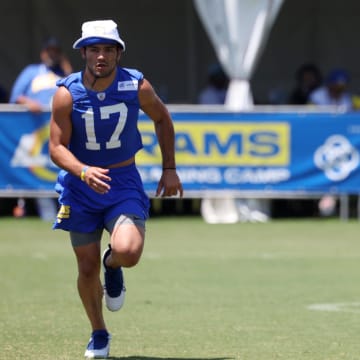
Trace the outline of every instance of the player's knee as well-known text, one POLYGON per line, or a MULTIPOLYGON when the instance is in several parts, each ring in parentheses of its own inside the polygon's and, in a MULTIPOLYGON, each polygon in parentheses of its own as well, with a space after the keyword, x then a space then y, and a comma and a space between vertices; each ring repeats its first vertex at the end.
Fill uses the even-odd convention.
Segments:
POLYGON ((119 251, 115 251, 117 250, 112 249, 112 257, 116 259, 115 262, 119 265, 125 267, 132 267, 136 265, 139 262, 141 254, 137 249, 127 248, 123 248, 119 251))
POLYGON ((81 261, 78 265, 79 276, 83 278, 90 279, 94 277, 97 277, 99 273, 99 266, 97 263, 91 262, 81 261))
POLYGON ((124 261, 124 267, 132 267, 136 265, 139 261, 140 257, 138 254, 132 253, 128 253, 124 258, 123 263, 124 261))

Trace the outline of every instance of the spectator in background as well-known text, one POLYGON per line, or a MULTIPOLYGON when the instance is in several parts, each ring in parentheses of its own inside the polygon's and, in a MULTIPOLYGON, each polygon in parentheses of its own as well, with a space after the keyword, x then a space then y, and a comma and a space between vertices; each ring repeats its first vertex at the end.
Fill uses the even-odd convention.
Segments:
POLYGON ((229 83, 229 79, 219 64, 216 63, 209 66, 208 73, 208 83, 206 87, 200 92, 198 100, 198 104, 224 104, 229 83))
POLYGON ((343 111, 349 111, 353 110, 353 105, 352 96, 348 90, 348 86, 350 81, 350 77, 347 71, 340 69, 335 69, 330 71, 326 78, 324 85, 310 93, 309 98, 309 103, 311 104, 324 106, 329 105, 339 106, 343 111))
MULTIPOLYGON (((15 81, 10 96, 9 102, 24 105, 31 113, 39 113, 51 110, 52 99, 57 89, 56 84, 57 80, 71 73, 72 69, 71 65, 63 53, 57 38, 51 37, 44 42, 40 52, 40 58, 41 62, 37 64, 30 64, 23 69, 15 81)), ((43 220, 51 221, 56 217, 57 209, 57 204, 55 200, 51 198, 36 198, 36 204, 38 213, 43 220)), ((22 216, 26 213, 21 213, 17 207, 14 211, 15 216, 22 216)))
POLYGON ((323 81, 321 73, 319 69, 315 64, 310 63, 306 63, 301 65, 297 71, 295 76, 296 84, 290 95, 289 100, 289 104, 296 105, 304 105, 309 103, 309 96, 313 91, 321 86, 323 81))
POLYGON ((21 104, 25 106, 32 112, 38 113, 47 110, 51 107, 52 98, 57 88, 55 84, 57 80, 71 73, 72 68, 69 62, 64 56, 59 43, 56 38, 52 37, 45 41, 41 50, 40 55, 41 63, 27 65, 21 72, 15 81, 10 96, 10 103, 21 104))

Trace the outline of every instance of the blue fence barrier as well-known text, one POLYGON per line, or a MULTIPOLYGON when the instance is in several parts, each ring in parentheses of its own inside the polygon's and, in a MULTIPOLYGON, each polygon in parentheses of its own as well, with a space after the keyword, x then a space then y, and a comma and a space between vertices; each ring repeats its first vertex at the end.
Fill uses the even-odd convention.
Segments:
MULTIPOLYGON (((310 195, 330 192, 339 195, 359 194, 360 190, 360 113, 262 112, 235 113, 222 111, 206 112, 200 111, 171 111, 176 130, 176 141, 177 167, 184 186, 186 197, 218 196, 226 192, 239 196, 288 196, 302 194, 310 195)), ((0 111, 0 196, 36 196, 55 195, 53 188, 55 183, 58 169, 50 160, 48 154, 49 112, 37 115, 22 111, 0 111)), ((160 154, 152 123, 143 113, 140 117, 139 126, 142 134, 144 147, 137 156, 137 162, 146 190, 150 195, 154 194, 161 173, 160 154)))

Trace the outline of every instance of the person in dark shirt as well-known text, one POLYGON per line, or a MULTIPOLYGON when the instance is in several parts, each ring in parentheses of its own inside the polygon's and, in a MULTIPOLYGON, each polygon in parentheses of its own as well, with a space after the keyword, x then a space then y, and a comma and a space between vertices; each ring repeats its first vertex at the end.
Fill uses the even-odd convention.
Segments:
POLYGON ((323 79, 322 75, 318 67, 311 63, 306 63, 301 66, 296 72, 296 86, 292 91, 289 98, 289 104, 296 105, 305 105, 309 103, 309 95, 316 89, 322 85, 323 79))

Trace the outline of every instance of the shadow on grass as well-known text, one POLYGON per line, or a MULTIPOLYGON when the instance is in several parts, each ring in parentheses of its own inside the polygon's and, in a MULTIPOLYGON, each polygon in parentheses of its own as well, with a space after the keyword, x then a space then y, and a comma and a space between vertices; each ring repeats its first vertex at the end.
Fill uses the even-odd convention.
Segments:
POLYGON ((110 360, 234 360, 234 358, 224 357, 218 358, 220 357, 212 358, 203 358, 205 357, 199 358, 186 358, 162 357, 157 357, 141 356, 137 356, 117 357, 113 357, 111 356, 107 358, 110 360))

